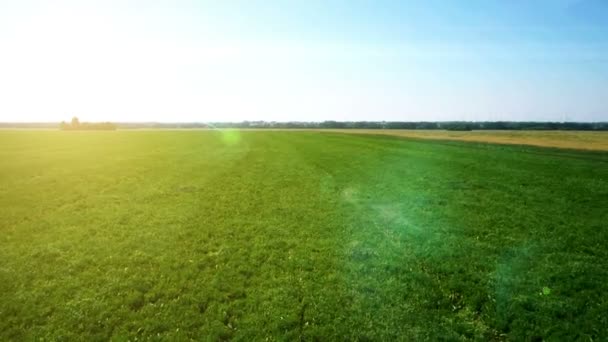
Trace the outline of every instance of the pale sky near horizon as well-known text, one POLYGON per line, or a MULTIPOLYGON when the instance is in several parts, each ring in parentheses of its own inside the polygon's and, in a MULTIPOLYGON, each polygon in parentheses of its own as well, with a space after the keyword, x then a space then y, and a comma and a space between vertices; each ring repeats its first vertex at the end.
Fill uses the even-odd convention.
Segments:
POLYGON ((0 121, 62 121, 77 115, 82 121, 132 121, 193 122, 259 120, 273 121, 372 120, 398 121, 451 120, 608 121, 608 0, 526 0, 414 1, 278 0, 256 1, 0 1, 0 121))

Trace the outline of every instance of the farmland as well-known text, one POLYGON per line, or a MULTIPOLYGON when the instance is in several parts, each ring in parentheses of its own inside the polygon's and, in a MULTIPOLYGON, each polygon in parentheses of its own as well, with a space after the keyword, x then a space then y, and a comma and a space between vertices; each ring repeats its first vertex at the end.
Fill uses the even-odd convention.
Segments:
POLYGON ((608 133, 601 131, 535 131, 513 130, 493 130, 457 131, 435 130, 412 130, 390 129, 331 129, 326 131, 345 133, 399 136, 409 138, 424 139, 458 141, 462 141, 516 145, 526 145, 544 147, 585 150, 608 151, 608 133))
MULTIPOLYGON (((0 340, 191 340, 438 340, 576 340, 608 340, 608 152, 439 140, 421 140, 390 136, 307 131, 152 131, 76 132, 0 130, 0 340)), ((606 144, 606 134, 598 133, 599 144, 606 144)))

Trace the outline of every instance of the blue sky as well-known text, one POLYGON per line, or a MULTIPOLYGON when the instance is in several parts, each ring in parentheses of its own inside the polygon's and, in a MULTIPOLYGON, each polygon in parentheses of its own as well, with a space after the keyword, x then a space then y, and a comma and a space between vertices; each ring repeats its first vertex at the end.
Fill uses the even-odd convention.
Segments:
POLYGON ((83 120, 144 121, 215 121, 266 120, 288 121, 351 120, 535 120, 608 121, 608 0, 500 1, 316 1, 98 1, 0 1, 0 121, 58 121, 77 115, 83 120))

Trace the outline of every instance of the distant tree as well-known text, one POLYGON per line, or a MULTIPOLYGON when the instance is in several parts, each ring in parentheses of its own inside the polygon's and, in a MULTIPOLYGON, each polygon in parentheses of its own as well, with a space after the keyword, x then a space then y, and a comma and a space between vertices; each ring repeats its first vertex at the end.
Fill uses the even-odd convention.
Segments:
POLYGON ((93 123, 86 122, 80 123, 78 117, 73 117, 70 124, 62 121, 59 126, 60 130, 117 130, 117 125, 113 123, 109 122, 105 122, 93 123))
POLYGON ((462 122, 455 122, 453 123, 445 124, 444 127, 446 130, 455 131, 469 131, 473 130, 474 126, 472 123, 462 122))

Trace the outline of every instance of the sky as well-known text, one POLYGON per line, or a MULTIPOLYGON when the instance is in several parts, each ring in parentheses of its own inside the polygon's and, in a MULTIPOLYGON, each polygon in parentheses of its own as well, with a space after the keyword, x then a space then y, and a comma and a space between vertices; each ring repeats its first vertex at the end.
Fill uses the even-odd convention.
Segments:
POLYGON ((123 1, 61 1, 0 0, 0 122, 62 121, 77 115, 82 121, 121 121, 195 122, 256 120, 277 121, 418 121, 480 120, 553 121, 608 121, 608 0, 429 0, 413 1, 361 0, 123 1))

